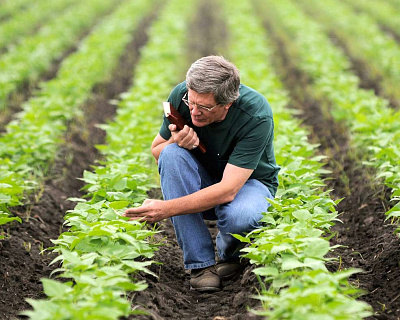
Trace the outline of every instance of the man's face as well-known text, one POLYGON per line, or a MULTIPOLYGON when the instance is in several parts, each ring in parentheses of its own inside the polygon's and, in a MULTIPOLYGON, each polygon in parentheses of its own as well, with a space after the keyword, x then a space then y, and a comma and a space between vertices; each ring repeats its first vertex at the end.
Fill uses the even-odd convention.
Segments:
POLYGON ((215 122, 219 122, 225 119, 227 113, 232 103, 224 106, 218 105, 215 101, 214 97, 214 93, 198 93, 190 89, 189 88, 187 96, 188 105, 190 110, 192 122, 196 127, 203 127, 210 124, 215 122))

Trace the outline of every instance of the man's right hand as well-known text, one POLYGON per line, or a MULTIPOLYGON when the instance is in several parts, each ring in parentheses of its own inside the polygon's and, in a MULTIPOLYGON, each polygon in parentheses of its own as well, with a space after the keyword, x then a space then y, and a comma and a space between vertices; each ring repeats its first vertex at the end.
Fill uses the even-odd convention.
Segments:
POLYGON ((184 127, 182 130, 177 130, 177 126, 173 124, 170 124, 168 128, 171 132, 172 137, 175 143, 176 143, 181 147, 186 149, 191 150, 195 149, 199 144, 200 142, 196 132, 195 133, 194 129, 186 125, 184 127))

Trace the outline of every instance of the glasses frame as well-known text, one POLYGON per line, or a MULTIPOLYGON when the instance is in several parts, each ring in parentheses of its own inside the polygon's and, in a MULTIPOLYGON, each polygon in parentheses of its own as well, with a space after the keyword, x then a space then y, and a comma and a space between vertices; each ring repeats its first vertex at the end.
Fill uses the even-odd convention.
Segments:
POLYGON ((188 92, 186 92, 182 99, 182 100, 190 109, 191 105, 193 106, 197 106, 198 109, 203 110, 207 110, 205 111, 210 112, 218 106, 221 104, 217 104, 212 107, 207 107, 200 105, 196 103, 191 102, 187 99, 188 95, 188 92))

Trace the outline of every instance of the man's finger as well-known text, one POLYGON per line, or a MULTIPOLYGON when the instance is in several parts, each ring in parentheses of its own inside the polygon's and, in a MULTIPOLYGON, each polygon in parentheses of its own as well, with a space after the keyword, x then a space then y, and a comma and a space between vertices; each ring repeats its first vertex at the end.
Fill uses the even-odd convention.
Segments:
POLYGON ((140 207, 134 208, 130 208, 125 211, 125 215, 138 215, 143 214, 148 211, 147 210, 147 209, 142 206, 140 207))
POLYGON ((147 221, 147 217, 145 216, 141 217, 132 217, 128 220, 131 221, 138 221, 140 222, 147 221))
POLYGON ((171 132, 173 131, 177 131, 177 126, 173 124, 170 124, 168 127, 171 132))

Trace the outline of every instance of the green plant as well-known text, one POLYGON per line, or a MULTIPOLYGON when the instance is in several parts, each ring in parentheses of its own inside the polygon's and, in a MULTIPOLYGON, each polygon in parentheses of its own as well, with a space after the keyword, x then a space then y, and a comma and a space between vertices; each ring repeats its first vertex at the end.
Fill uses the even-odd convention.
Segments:
MULTIPOLYGON (((264 310, 258 313, 271 319, 319 319, 324 317, 328 319, 361 319, 371 314, 368 304, 354 300, 361 293, 348 284, 347 278, 357 270, 342 271, 336 274, 329 273, 324 264, 330 260, 324 256, 334 248, 329 245, 330 228, 338 219, 335 207, 339 201, 333 201, 329 196, 330 191, 324 191, 324 183, 320 176, 329 172, 322 168, 324 156, 315 156, 315 146, 307 142, 308 134, 293 117, 294 112, 288 108, 288 96, 269 63, 271 51, 260 22, 247 2, 231 1, 226 6, 226 18, 231 35, 230 55, 241 71, 243 82, 256 88, 264 94, 270 102, 274 112, 275 130, 275 138, 274 143, 277 161, 282 167, 279 176, 280 185, 275 199, 271 201, 271 209, 263 215, 264 226, 245 236, 234 235, 248 245, 243 250, 245 257, 258 266, 253 272, 263 281, 262 291, 258 297, 264 304, 264 310)), ((262 15, 265 11, 257 10, 262 15)))
POLYGON ((333 44, 320 25, 314 22, 302 12, 298 5, 290 1, 282 1, 278 3, 269 3, 268 12, 261 4, 260 6, 273 22, 273 25, 281 25, 292 41, 286 45, 295 47, 290 50, 293 60, 297 61, 297 66, 311 78, 313 94, 331 113, 335 120, 346 125, 351 134, 351 144, 358 154, 362 154, 363 165, 374 167, 376 171, 376 183, 382 181, 392 190, 391 201, 394 205, 387 213, 388 219, 397 218, 400 213, 399 199, 400 195, 400 152, 398 145, 400 134, 399 111, 389 108, 387 100, 377 96, 371 91, 364 90, 359 88, 359 80, 350 70, 350 63, 343 52, 333 44), (285 20, 284 17, 291 17, 285 20))
POLYGON ((46 19, 50 19, 52 15, 57 19, 59 17, 53 13, 61 11, 77 1, 75 0, 66 0, 50 2, 44 0, 37 1, 25 11, 25 10, 18 12, 8 20, 2 24, 0 24, 0 50, 17 42, 21 42, 24 36, 28 36, 33 31, 41 24, 45 23, 46 19))
POLYGON ((21 9, 29 7, 29 6, 32 2, 28 0, 15 0, 13 1, 6 1, 2 3, 1 4, 0 18, 6 18, 11 16, 19 12, 21 9))
MULTIPOLYGON (((65 217, 69 231, 64 233, 56 240, 54 250, 60 254, 52 263, 62 262, 62 267, 54 271, 62 277, 72 278, 73 282, 63 284, 50 280, 44 280, 45 293, 50 298, 45 301, 28 300, 35 310, 23 312, 32 319, 115 319, 140 312, 125 297, 125 291, 145 290, 147 284, 128 277, 140 271, 147 272, 158 242, 154 237, 156 231, 147 229, 146 224, 120 217, 126 207, 140 204, 146 196, 146 191, 155 186, 155 164, 150 155, 150 143, 160 125, 161 106, 160 102, 167 96, 170 89, 179 79, 176 67, 181 62, 184 55, 185 22, 195 1, 173 0, 164 6, 160 16, 149 32, 149 41, 142 51, 142 55, 135 72, 134 86, 131 91, 124 94, 118 106, 117 116, 114 122, 101 127, 107 131, 107 144, 98 147, 104 155, 104 159, 92 172, 86 171, 82 178, 86 183, 87 199, 70 199, 78 202, 75 208, 67 213, 65 217), (171 38, 177 43, 171 45, 171 38)), ((138 5, 137 1, 130 1, 132 5, 138 5)), ((143 0, 142 5, 149 2, 143 0)))
MULTIPOLYGON (((41 194, 41 182, 52 164, 56 156, 64 133, 67 128, 67 122, 83 113, 80 107, 90 96, 95 85, 107 80, 114 69, 126 45, 131 39, 133 31, 138 24, 141 18, 139 14, 145 14, 151 7, 152 1, 146 4, 127 1, 122 4, 100 24, 81 42, 79 50, 64 60, 56 78, 41 85, 41 91, 24 104, 24 109, 17 118, 8 124, 6 133, 0 137, 1 148, 0 153, 0 196, 3 200, 0 204, 0 209, 6 212, 7 208, 24 203, 24 196, 35 190, 38 200, 41 194)), ((96 10, 104 11, 111 6, 112 2, 105 4, 96 3, 98 7, 86 8, 94 20, 96 10)), ((72 10, 67 16, 71 19, 78 19, 77 16, 70 17, 81 7, 72 10)), ((85 13, 78 16, 85 20, 85 13)), ((88 2, 85 6, 91 6, 88 2)))
POLYGON ((30 37, 0 57, 0 68, 2 71, 2 75, 0 79, 0 110, 7 107, 7 100, 10 95, 21 87, 25 83, 31 84, 36 82, 42 73, 48 70, 54 60, 61 57, 64 51, 76 43, 82 35, 86 31, 94 24, 99 17, 103 15, 115 5, 115 1, 87 0, 72 7, 48 24, 32 37, 30 37))
MULTIPOLYGON (((349 53, 353 58, 363 62, 362 68, 366 69, 365 74, 379 85, 386 96, 395 100, 398 105, 400 102, 400 96, 398 88, 398 84, 400 80, 400 47, 394 38, 382 31, 376 21, 367 14, 361 12, 355 13, 349 5, 340 1, 330 0, 322 3, 316 0, 308 1, 300 0, 301 6, 315 18, 326 31, 335 35, 344 45, 349 53)), ((378 13, 383 4, 378 4, 371 9, 378 13)), ((395 10, 392 13, 393 21, 397 21, 395 10)))

